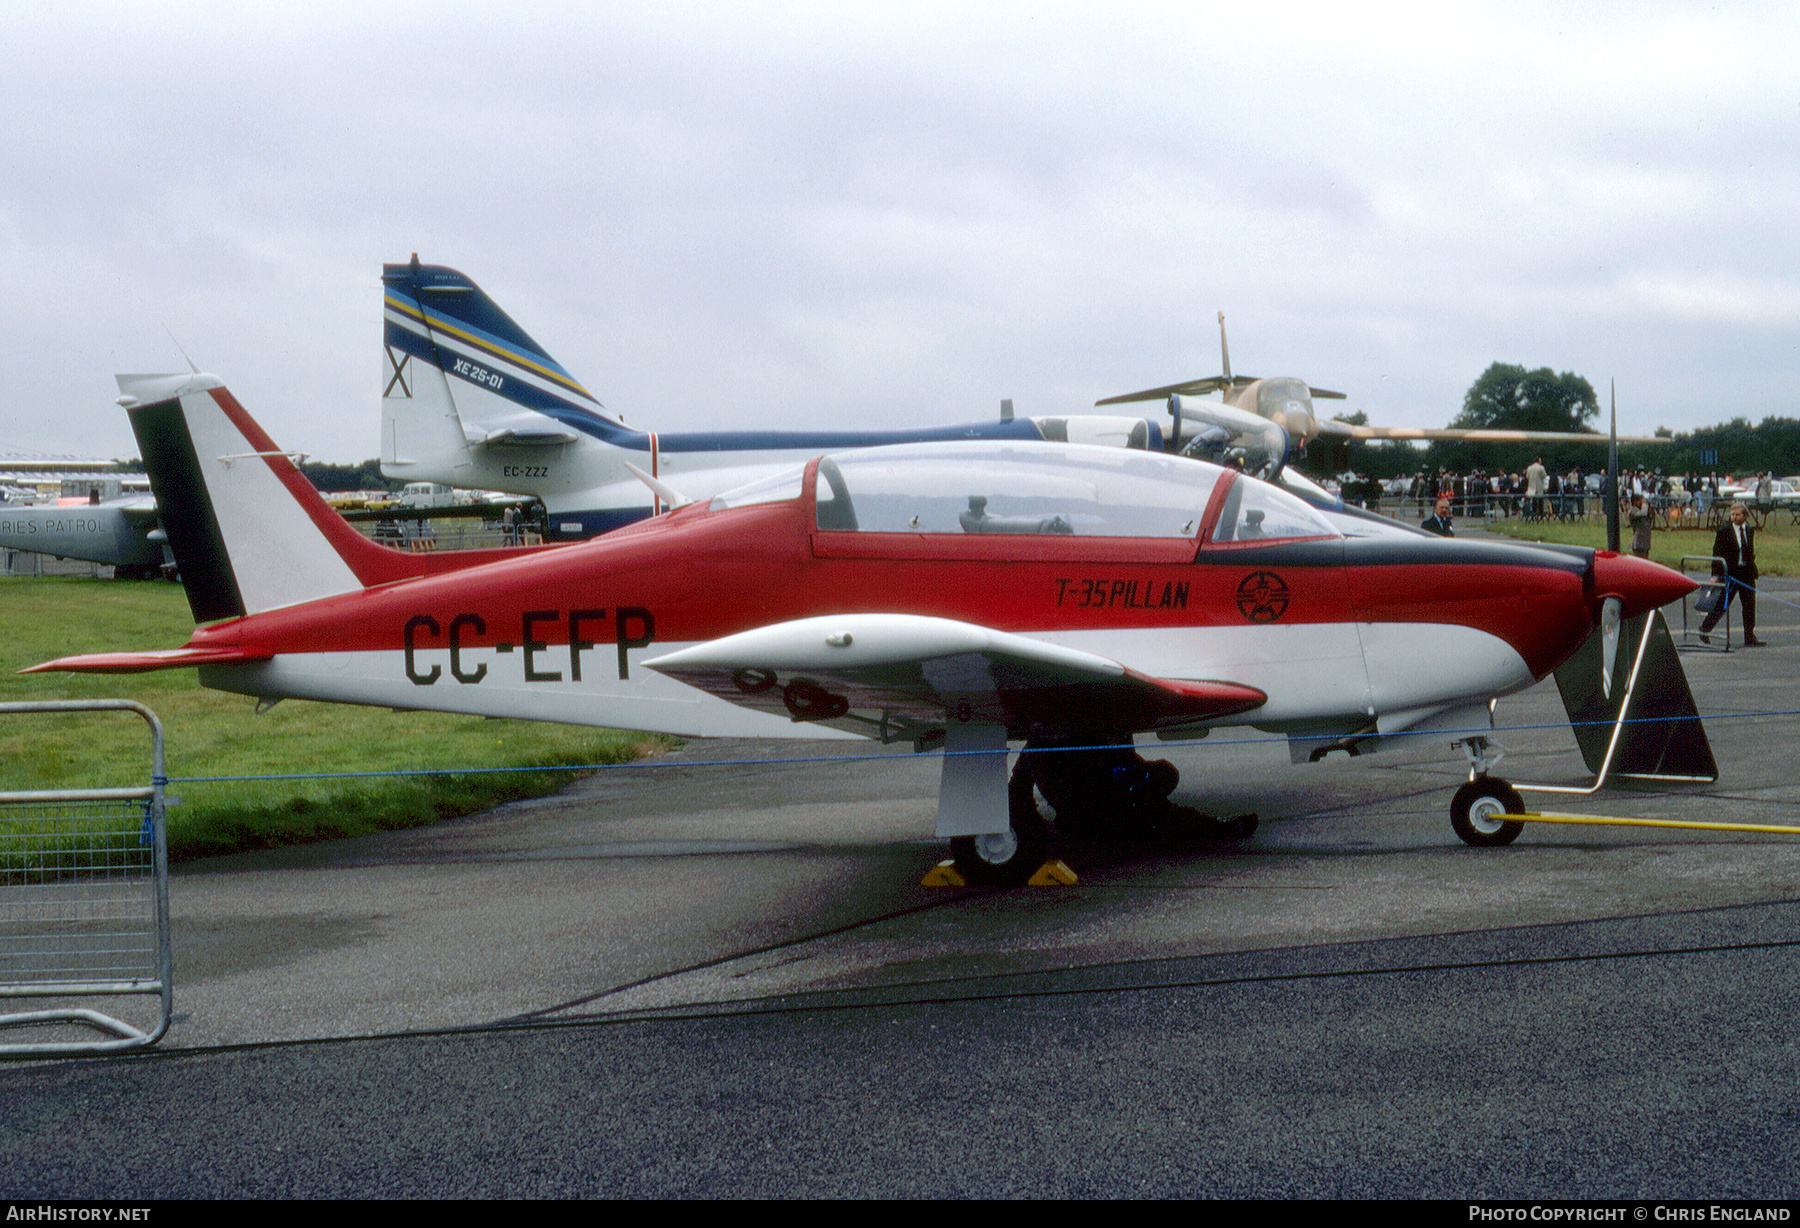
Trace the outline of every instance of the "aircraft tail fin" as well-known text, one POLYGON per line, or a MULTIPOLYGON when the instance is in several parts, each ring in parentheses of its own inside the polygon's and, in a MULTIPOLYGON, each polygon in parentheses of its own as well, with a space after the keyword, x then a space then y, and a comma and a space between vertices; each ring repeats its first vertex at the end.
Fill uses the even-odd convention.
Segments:
POLYGON ((467 552, 467 559, 408 554, 369 542, 325 502, 291 458, 276 446, 215 375, 188 373, 173 375, 119 375, 117 379, 188 598, 197 623, 240 616, 485 560, 482 552, 467 552))
POLYGON ((605 439, 630 432, 467 276, 452 268, 422 265, 416 255, 408 263, 383 265, 385 359, 381 464, 387 477, 461 484, 476 449, 489 445, 525 449, 571 443, 585 433, 605 439))

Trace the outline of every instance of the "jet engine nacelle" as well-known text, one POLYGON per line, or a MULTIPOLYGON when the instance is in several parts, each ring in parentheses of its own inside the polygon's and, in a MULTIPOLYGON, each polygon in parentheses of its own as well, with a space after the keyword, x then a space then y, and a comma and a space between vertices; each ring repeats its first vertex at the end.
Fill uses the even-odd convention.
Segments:
POLYGON ((1146 418, 1109 415, 1077 415, 1068 417, 1035 417, 1030 419, 1047 441, 1160 450, 1163 446, 1163 431, 1161 425, 1146 418))

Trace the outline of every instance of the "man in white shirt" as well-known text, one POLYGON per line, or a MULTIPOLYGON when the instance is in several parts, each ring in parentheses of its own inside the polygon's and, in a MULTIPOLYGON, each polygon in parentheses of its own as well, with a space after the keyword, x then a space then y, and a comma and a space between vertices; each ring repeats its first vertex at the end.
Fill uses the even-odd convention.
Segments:
POLYGON ((1713 550, 1714 557, 1723 561, 1713 563, 1714 575, 1723 575, 1726 581, 1726 593, 1702 623, 1700 633, 1703 640, 1726 612, 1734 595, 1741 595, 1741 610, 1746 646, 1765 646, 1755 635, 1755 583, 1759 577, 1754 550, 1754 528, 1747 523, 1747 509, 1745 503, 1737 502, 1731 506, 1729 522, 1717 529, 1713 550))

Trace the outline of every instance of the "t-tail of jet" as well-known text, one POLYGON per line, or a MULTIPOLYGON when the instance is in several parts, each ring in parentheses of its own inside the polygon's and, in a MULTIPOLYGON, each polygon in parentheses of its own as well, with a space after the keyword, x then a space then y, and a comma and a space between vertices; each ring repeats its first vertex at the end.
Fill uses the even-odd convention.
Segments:
POLYGON ((478 468, 475 448, 501 446, 515 451, 517 464, 530 466, 530 453, 573 443, 583 434, 614 443, 638 435, 607 413, 602 405, 470 279, 453 268, 421 264, 415 255, 409 263, 384 265, 384 336, 386 363, 383 402, 382 464, 387 476, 403 478, 478 468))
POLYGON ((671 489, 685 499, 702 499, 766 474, 770 465, 784 465, 825 452, 890 444, 975 439, 1050 440, 1160 449, 1164 444, 1158 423, 1139 417, 1087 415, 1035 418, 1010 416, 942 426, 785 431, 744 429, 678 433, 636 431, 611 414, 467 276, 448 267, 421 265, 415 256, 409 263, 384 265, 385 359, 381 456, 383 473, 392 478, 506 491, 538 498, 547 509, 546 540, 573 540, 616 529, 667 508, 671 489))

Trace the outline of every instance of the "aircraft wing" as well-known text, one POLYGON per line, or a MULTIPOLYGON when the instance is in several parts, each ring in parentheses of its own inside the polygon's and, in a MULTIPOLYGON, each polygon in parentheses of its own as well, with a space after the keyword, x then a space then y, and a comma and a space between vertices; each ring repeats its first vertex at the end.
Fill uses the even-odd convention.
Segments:
MULTIPOLYGON (((1576 441, 1606 445, 1610 440, 1609 436, 1591 432, 1562 432, 1491 428, 1437 428, 1383 427, 1355 425, 1332 419, 1318 419, 1317 428, 1320 436, 1365 440, 1449 440, 1510 443, 1523 442, 1565 442, 1576 441)), ((1618 442, 1624 444, 1667 444, 1673 441, 1668 437, 1618 436, 1618 442)))
POLYGON ((1252 377, 1239 377, 1235 380, 1224 376, 1216 376, 1104 398, 1095 402, 1096 407, 1145 401, 1164 400, 1171 395, 1190 396, 1203 396, 1230 387, 1252 382, 1252 377))
MULTIPOLYGON (((1169 395, 1202 396, 1229 388, 1240 388, 1257 381, 1253 376, 1225 376, 1221 375, 1104 398, 1095 402, 1096 407, 1147 401, 1165 400, 1169 395)), ((1325 399, 1347 399, 1347 393, 1309 387, 1308 391, 1311 397, 1325 399)))
POLYGON ((375 509, 364 508, 340 510, 339 515, 349 522, 412 521, 466 519, 499 519, 507 506, 517 506, 530 502, 530 496, 521 496, 511 500, 433 507, 391 507, 375 509))
POLYGON ((1268 697, 1260 690, 1228 681, 1159 679, 1135 671, 1104 656, 959 621, 913 615, 867 613, 800 619, 697 644, 647 661, 644 665, 740 706, 891 740, 928 738, 952 721, 1004 726, 1015 739, 1045 728, 1148 731, 1239 714, 1261 706, 1268 697))

